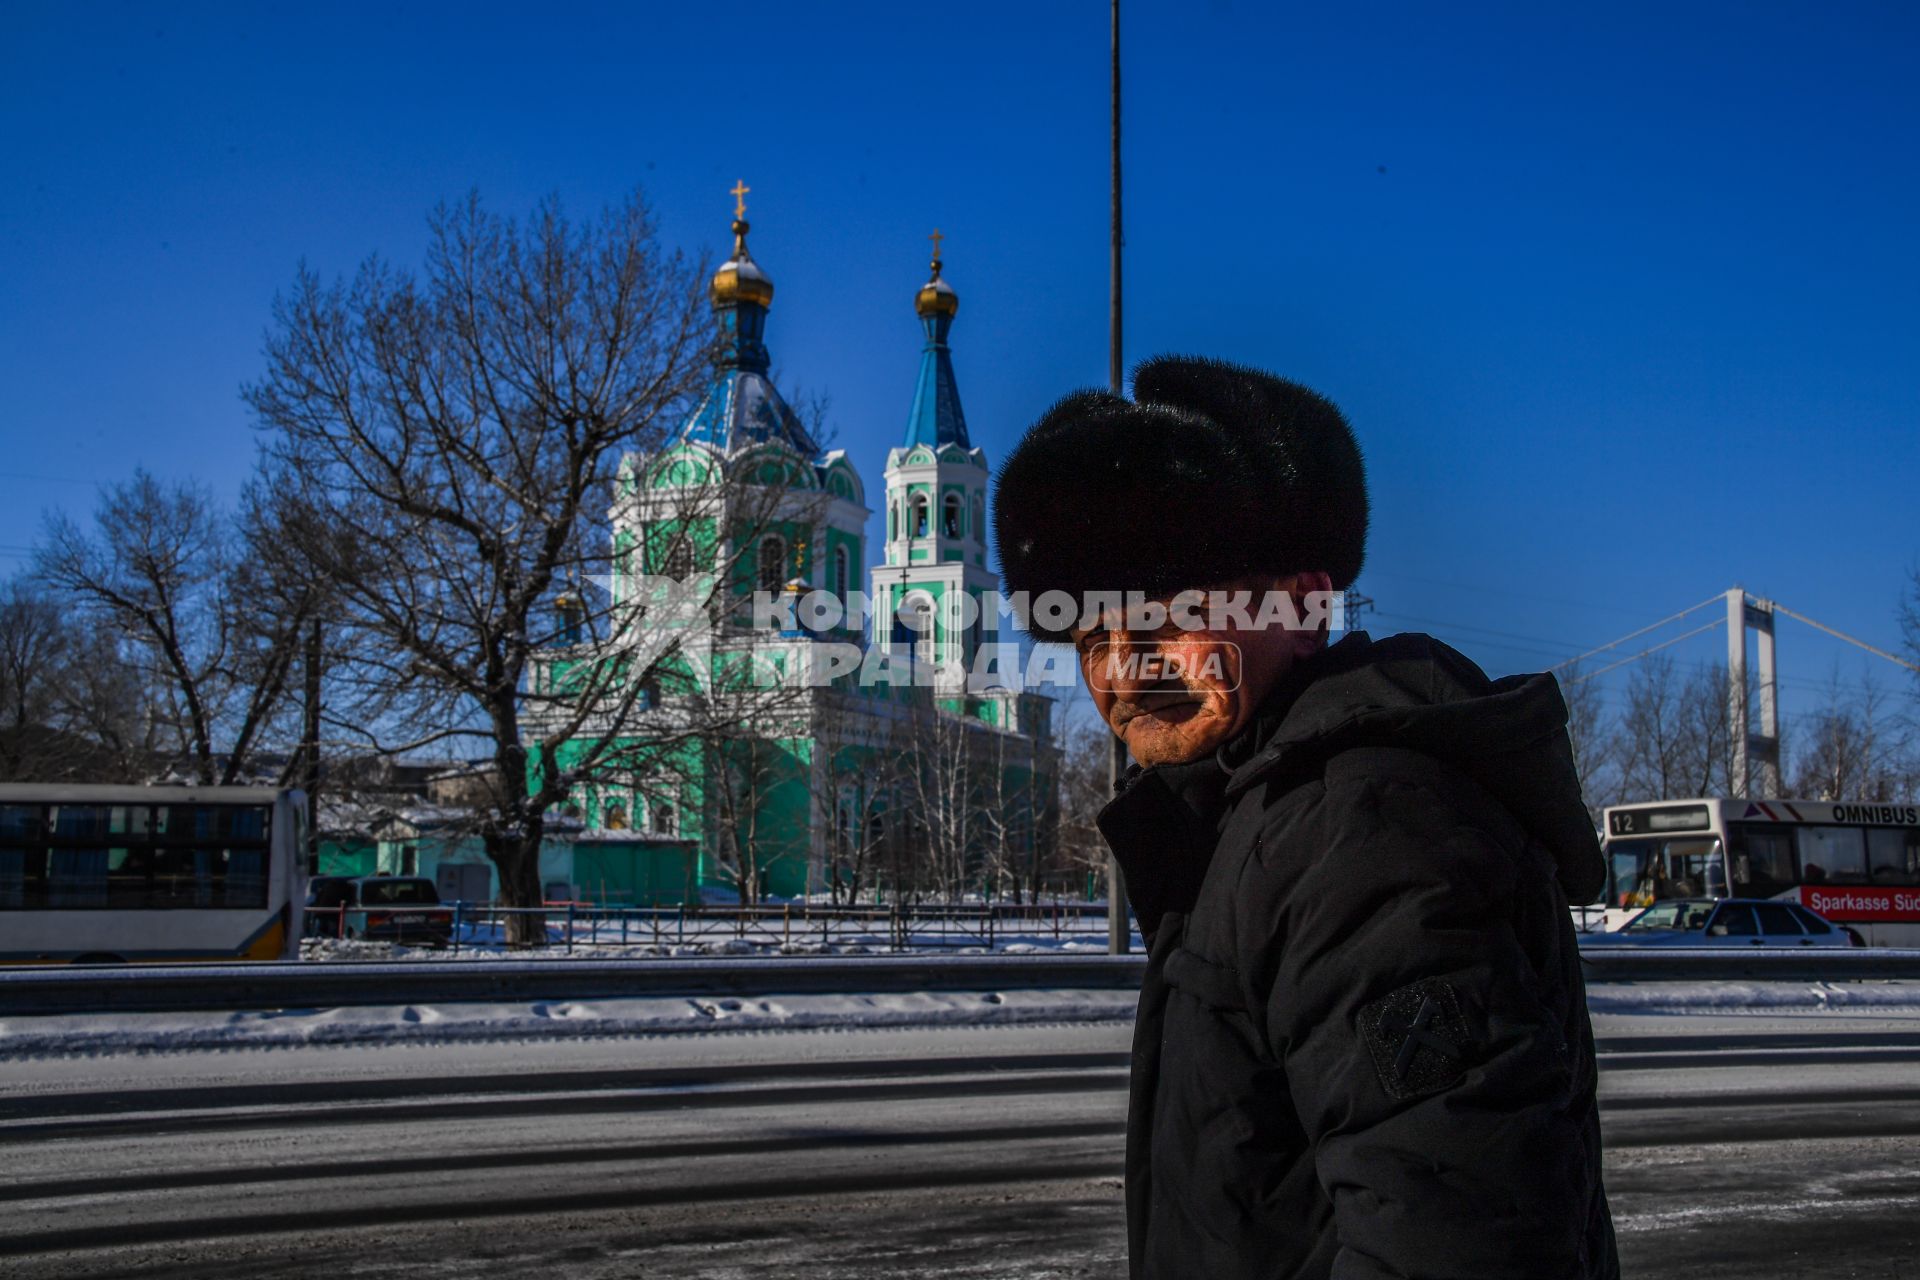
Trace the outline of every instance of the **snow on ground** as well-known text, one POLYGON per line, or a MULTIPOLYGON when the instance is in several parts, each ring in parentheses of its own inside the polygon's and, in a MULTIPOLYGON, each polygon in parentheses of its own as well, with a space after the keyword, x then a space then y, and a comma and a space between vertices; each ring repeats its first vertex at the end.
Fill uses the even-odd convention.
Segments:
MULTIPOLYGON (((570 949, 557 929, 548 930, 552 943, 546 948, 508 949, 498 937, 464 940, 459 948, 428 948, 351 939, 303 938, 300 958, 325 961, 390 960, 451 961, 470 960, 735 956, 957 954, 1104 954, 1109 949, 1105 933, 997 933, 992 946, 966 944, 913 934, 905 951, 892 947, 882 935, 822 941, 799 933, 790 940, 763 933, 732 937, 718 931, 682 942, 643 942, 637 930, 633 941, 597 940, 583 930, 570 949)), ((1137 932, 1132 935, 1133 951, 1141 954, 1145 947, 1137 932)))
POLYGON ((1920 982, 1899 980, 1871 980, 1847 982, 1726 981, 1590 983, 1587 989, 1589 1010, 1594 1013, 1769 1014, 1784 1012, 1920 1011, 1920 982))
MULTIPOLYGON (((601 1000, 423 1004, 217 1012, 27 1016, 0 1019, 0 1061, 31 1056, 414 1042, 796 1030, 1038 1023, 1124 1022, 1133 1016, 1136 995, 1132 991, 1013 990, 969 993, 849 993, 748 997, 638 997, 601 1000)), ((1920 1011, 1920 982, 1837 983, 1599 983, 1589 987, 1589 1006, 1595 1014, 1818 1016, 1920 1011)))
POLYGON ((645 997, 582 1001, 416 1004, 328 1009, 16 1017, 0 1019, 0 1059, 53 1054, 166 1051, 433 1040, 483 1040, 546 1036, 579 1036, 1130 1020, 1136 999, 1132 991, 1018 990, 977 993, 827 994, 759 997, 645 997))

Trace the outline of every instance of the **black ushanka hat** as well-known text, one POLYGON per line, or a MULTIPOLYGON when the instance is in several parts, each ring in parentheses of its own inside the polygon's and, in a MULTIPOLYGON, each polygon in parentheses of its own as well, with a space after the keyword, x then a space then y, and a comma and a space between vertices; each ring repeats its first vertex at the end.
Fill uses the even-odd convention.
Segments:
MULTIPOLYGON (((1304 386, 1254 369, 1205 358, 1157 357, 1135 369, 1132 401, 1098 389, 1071 393, 1043 414, 1004 461, 996 481, 995 534, 1007 593, 1065 591, 1078 602, 1089 593, 1140 591, 1152 596, 1219 585, 1242 577, 1325 570, 1338 590, 1353 583, 1363 563, 1368 516, 1364 463, 1350 426, 1334 403, 1304 386)), ((1030 615, 1026 628, 1037 641, 1069 638, 1030 615)))

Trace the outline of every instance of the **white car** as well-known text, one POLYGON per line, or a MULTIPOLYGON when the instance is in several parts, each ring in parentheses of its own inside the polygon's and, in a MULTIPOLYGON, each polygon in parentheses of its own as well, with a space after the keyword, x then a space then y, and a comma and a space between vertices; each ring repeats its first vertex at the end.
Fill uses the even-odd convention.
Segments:
POLYGON ((1857 935, 1799 904, 1765 899, 1721 899, 1691 898, 1656 902, 1629 919, 1615 932, 1581 935, 1581 948, 1628 946, 1665 947, 1846 947, 1864 945, 1857 935))

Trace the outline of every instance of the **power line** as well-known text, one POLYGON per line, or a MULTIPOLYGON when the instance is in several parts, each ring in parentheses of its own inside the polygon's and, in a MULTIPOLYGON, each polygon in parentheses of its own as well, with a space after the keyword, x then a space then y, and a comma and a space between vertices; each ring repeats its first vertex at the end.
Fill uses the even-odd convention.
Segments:
MULTIPOLYGON (((1562 662, 1548 670, 1555 671, 1574 665, 1592 656, 1615 648, 1622 644, 1669 624, 1711 605, 1724 602, 1725 594, 1721 593, 1675 614, 1641 628, 1617 639, 1562 662)), ((1668 641, 1637 656, 1642 656, 1675 641, 1668 641)), ((1686 634, 1691 635, 1699 634, 1710 628, 1702 628, 1686 634)), ((1612 666, 1602 670, 1612 670, 1612 666)), ((1613 666, 1623 665, 1616 662, 1613 666)))
MULTIPOLYGON (((1584 673, 1566 680, 1569 685, 1583 683, 1677 643, 1709 631, 1724 624, 1724 620, 1716 619, 1711 622, 1695 629, 1661 642, 1628 657, 1622 659, 1590 673, 1584 673)), ((1689 614, 1695 610, 1688 610, 1689 614)))
POLYGON ((1911 671, 1920 672, 1920 665, 1906 660, 1777 603, 1771 602, 1774 610, 1886 660, 1911 671))
POLYGON ((1528 642, 1534 645, 1547 645, 1556 650, 1575 650, 1577 643, 1510 632, 1468 624, 1455 623, 1439 619, 1375 609, 1376 615, 1384 617, 1397 617, 1409 622, 1438 627, 1457 632, 1471 632, 1528 642))
POLYGON ((1585 600, 1491 586, 1481 583, 1465 583, 1430 578, 1402 572, 1377 569, 1368 567, 1361 576, 1370 581, 1374 578, 1386 578, 1445 588, 1473 595, 1491 595, 1628 615, 1637 614, 1639 610, 1618 604, 1604 604, 1591 599, 1585 600))

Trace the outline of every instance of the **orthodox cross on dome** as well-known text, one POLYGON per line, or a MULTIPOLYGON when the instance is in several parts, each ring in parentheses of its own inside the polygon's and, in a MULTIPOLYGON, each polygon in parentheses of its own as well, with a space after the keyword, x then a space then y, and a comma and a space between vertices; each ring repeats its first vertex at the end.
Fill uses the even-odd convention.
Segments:
POLYGON ((929 237, 933 245, 932 263, 936 276, 942 260, 941 243, 945 237, 936 227, 929 237))
POLYGON ((736 198, 736 219, 743 219, 745 214, 745 196, 752 190, 741 180, 737 180, 735 186, 728 192, 736 198))

